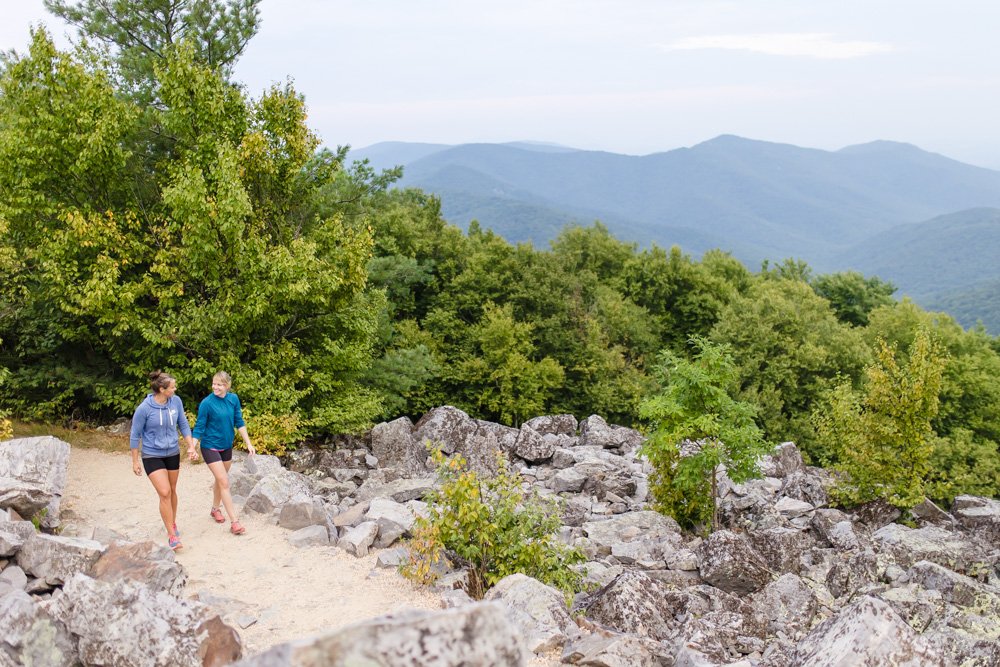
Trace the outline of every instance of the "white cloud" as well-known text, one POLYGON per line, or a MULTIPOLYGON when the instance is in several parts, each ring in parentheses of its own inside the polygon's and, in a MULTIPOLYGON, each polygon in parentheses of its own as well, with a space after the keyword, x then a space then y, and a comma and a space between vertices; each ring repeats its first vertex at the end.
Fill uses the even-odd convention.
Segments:
POLYGON ((846 59, 862 57, 893 51, 891 44, 878 42, 838 40, 835 36, 828 33, 760 33, 740 35, 712 35, 688 37, 663 46, 668 50, 700 50, 707 49, 740 50, 779 56, 798 56, 825 59, 846 59))

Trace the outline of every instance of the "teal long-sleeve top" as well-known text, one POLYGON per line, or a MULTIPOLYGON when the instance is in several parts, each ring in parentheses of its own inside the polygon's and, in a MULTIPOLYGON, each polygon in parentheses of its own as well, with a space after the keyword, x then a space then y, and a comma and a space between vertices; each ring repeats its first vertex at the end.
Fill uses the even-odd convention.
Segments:
POLYGON ((213 393, 205 397, 199 405, 197 418, 192 437, 200 441, 200 447, 208 449, 222 450, 231 448, 234 442, 235 430, 245 426, 240 400, 234 392, 228 392, 224 397, 220 398, 213 393))

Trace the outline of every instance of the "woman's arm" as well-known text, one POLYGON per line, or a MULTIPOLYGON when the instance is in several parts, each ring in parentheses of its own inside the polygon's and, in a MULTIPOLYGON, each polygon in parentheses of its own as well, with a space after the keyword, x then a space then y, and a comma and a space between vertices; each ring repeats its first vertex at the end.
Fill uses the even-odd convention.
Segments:
POLYGON ((246 426, 239 427, 238 432, 242 438, 245 444, 250 455, 255 455, 256 453, 254 448, 251 442, 246 426))

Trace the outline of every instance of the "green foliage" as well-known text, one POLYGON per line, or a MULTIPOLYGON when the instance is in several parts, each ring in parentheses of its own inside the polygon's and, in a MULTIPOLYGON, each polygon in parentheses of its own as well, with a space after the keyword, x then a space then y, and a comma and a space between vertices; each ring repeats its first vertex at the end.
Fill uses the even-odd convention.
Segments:
POLYGON ((0 190, 12 194, 0 203, 0 214, 9 224, 0 247, 13 256, 18 272, 0 291, 0 331, 12 389, 1 401, 21 416, 49 418, 75 410, 106 417, 132 410, 150 368, 162 368, 178 377, 181 395, 205 386, 216 369, 225 368, 233 375, 251 412, 268 421, 295 424, 285 433, 360 432, 380 410, 380 394, 360 382, 371 361, 378 317, 385 304, 382 292, 367 289, 366 266, 373 248, 372 230, 360 220, 349 222, 337 215, 303 220, 302 207, 333 178, 340 164, 315 160, 318 139, 306 128, 304 103, 290 87, 275 87, 253 102, 200 62, 189 45, 172 49, 154 69, 163 107, 145 111, 118 96, 104 71, 56 51, 45 33, 38 31, 28 56, 13 61, 0 76, 0 190))
POLYGON ((924 483, 929 474, 934 445, 931 423, 938 410, 941 381, 945 360, 942 350, 934 344, 928 332, 924 330, 917 333, 905 359, 897 359, 896 349, 879 340, 875 361, 865 368, 866 380, 859 395, 843 384, 830 398, 830 411, 815 415, 819 435, 835 447, 836 461, 834 468, 842 474, 833 495, 841 504, 854 505, 882 498, 899 508, 910 508, 924 498, 924 483))
POLYGON ((722 313, 710 336, 712 340, 730 345, 738 373, 741 399, 758 406, 760 422, 766 437, 773 441, 794 440, 808 457, 815 457, 817 444, 809 415, 821 397, 841 379, 858 380, 869 353, 859 333, 836 319, 828 303, 814 292, 805 281, 797 279, 766 279, 757 281, 747 292, 734 298, 722 313))
POLYGON ((515 321, 511 306, 497 307, 487 302, 481 322, 467 330, 475 350, 455 368, 461 383, 465 387, 474 406, 491 414, 497 414, 504 423, 517 424, 533 416, 544 413, 555 390, 562 384, 564 373, 559 363, 548 357, 537 360, 533 358, 534 347, 530 341, 531 325, 515 321))
POLYGON ((754 420, 755 408, 751 404, 734 399, 738 369, 734 364, 728 346, 716 344, 702 338, 691 340, 696 353, 691 361, 668 350, 663 351, 654 370, 663 387, 661 392, 646 399, 640 405, 640 416, 651 424, 649 436, 642 450, 653 466, 650 489, 658 509, 676 518, 682 526, 708 531, 717 528, 715 481, 721 465, 733 481, 740 483, 758 474, 757 461, 769 448, 754 420), (682 448, 696 450, 682 453, 682 448))
POLYGON ((926 495, 937 503, 948 505, 959 495, 968 494, 995 498, 1000 496, 1000 453, 995 442, 976 437, 970 430, 956 429, 948 438, 936 437, 932 439, 932 450, 924 487, 926 495))
POLYGON ((104 44, 114 53, 124 86, 147 98, 156 81, 154 67, 167 58, 172 47, 184 41, 192 46, 197 64, 229 74, 249 41, 256 34, 259 23, 259 0, 76 0, 43 0, 47 10, 77 27, 82 37, 104 44))
POLYGON ((439 450, 432 455, 441 481, 440 489, 430 497, 427 517, 418 517, 409 546, 412 560, 402 570, 405 576, 421 583, 429 583, 435 579, 435 565, 445 558, 454 564, 469 569, 469 595, 480 600, 487 590, 503 578, 512 574, 521 573, 564 591, 568 597, 580 589, 581 577, 570 566, 584 561, 583 555, 558 540, 560 521, 555 507, 522 490, 520 476, 510 470, 504 456, 498 455, 497 475, 487 479, 468 469, 461 455, 446 459, 439 450))
POLYGON ((816 293, 828 301, 839 321, 855 326, 865 326, 868 322, 869 315, 875 308, 893 305, 892 295, 896 289, 892 283, 883 281, 877 277, 866 278, 858 272, 851 271, 818 276, 810 283, 816 293))

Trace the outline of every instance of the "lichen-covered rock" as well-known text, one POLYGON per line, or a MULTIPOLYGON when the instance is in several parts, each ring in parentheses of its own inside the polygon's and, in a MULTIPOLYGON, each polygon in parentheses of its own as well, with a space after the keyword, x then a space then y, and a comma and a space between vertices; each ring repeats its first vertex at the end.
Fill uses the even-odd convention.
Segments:
POLYGON ((767 619, 769 631, 773 634, 780 632, 789 637, 796 637, 802 632, 810 628, 818 607, 818 600, 810 587, 799 576, 788 573, 770 583, 753 597, 753 605, 758 614, 767 619))
POLYGON ((12 508, 22 517, 30 519, 46 508, 46 514, 41 519, 42 525, 53 528, 59 525, 59 507, 66 482, 70 453, 70 444, 51 436, 34 437, 14 439, 0 442, 0 509, 12 508))
POLYGON ((867 550, 862 551, 844 552, 838 555, 826 577, 826 586, 834 597, 839 598, 865 588, 878 580, 878 559, 874 552, 867 550))
POLYGON ((623 633, 659 640, 674 640, 679 633, 688 605, 688 595, 671 590, 665 585, 639 571, 626 570, 605 586, 582 600, 580 607, 585 617, 601 625, 623 633))
POLYGON ((314 638, 278 645, 258 655, 238 663, 233 667, 326 667, 330 665, 369 665, 383 667, 458 667, 472 665, 499 667, 520 667, 526 663, 527 653, 519 636, 501 604, 493 602, 481 602, 435 612, 414 611, 372 619, 314 638))
POLYGON ((28 538, 17 554, 17 562, 25 572, 45 581, 49 586, 62 584, 78 572, 87 572, 97 561, 105 550, 104 545, 92 540, 35 533, 28 538))
POLYGON ((556 448, 554 441, 545 439, 542 435, 526 424, 523 424, 513 448, 513 453, 525 461, 536 463, 551 459, 556 448))
POLYGON ((283 505, 293 502, 311 502, 312 495, 306 478, 302 474, 282 469, 280 471, 266 475, 259 480, 248 495, 244 505, 246 509, 265 514, 270 514, 276 509, 280 509, 283 505))
POLYGON ((425 414, 415 426, 413 436, 417 446, 439 448, 446 454, 452 454, 463 450, 467 439, 478 431, 478 425, 468 414, 461 410, 452 406, 443 406, 434 409, 425 414))
POLYGON ((578 426, 578 422, 575 416, 570 414, 561 414, 557 415, 538 416, 528 420, 523 423, 542 435, 563 435, 575 437, 577 433, 578 426))
POLYGON ((562 663, 581 665, 588 667, 658 667, 675 664, 672 650, 662 643, 647 638, 607 632, 596 632, 582 637, 568 644, 562 654, 562 663))
POLYGON ((371 431, 371 440, 372 452, 381 467, 391 467, 398 468, 409 474, 425 474, 427 469, 427 462, 429 451, 423 443, 417 441, 413 436, 414 426, 408 417, 401 417, 390 422, 377 424, 371 431))
POLYGON ((586 538, 580 542, 584 552, 592 557, 611 555, 614 549, 628 543, 633 543, 633 560, 646 558, 634 552, 640 549, 651 558, 663 563, 664 555, 666 551, 680 548, 683 542, 682 534, 679 526, 675 520, 654 511, 647 510, 620 514, 605 520, 585 522, 581 527, 586 538))
POLYGON ((698 548, 699 562, 699 573, 705 581, 724 591, 735 593, 751 593, 761 589, 772 580, 772 575, 766 565, 765 559, 755 550, 745 536, 726 530, 721 530, 710 535, 698 548))
POLYGON ((869 667, 943 667, 949 664, 944 655, 925 641, 885 602, 875 597, 865 596, 845 608, 835 617, 821 623, 797 646, 795 664, 804 667, 832 667, 846 665, 865 665, 869 667))
POLYGON ((610 425, 602 418, 596 415, 592 415, 580 423, 579 446, 592 446, 615 450, 621 453, 633 453, 642 445, 643 437, 639 432, 629 428, 610 425))
POLYGON ((187 577, 182 567, 175 559, 174 552, 166 547, 148 541, 139 543, 117 542, 111 544, 94 564, 88 574, 99 581, 111 582, 118 580, 129 580, 142 583, 155 591, 167 592, 175 596, 181 593, 187 581, 187 577))
POLYGON ((0 597, 0 665, 36 665, 50 667, 70 667, 78 664, 74 640, 64 625, 22 590, 15 590, 0 597))
POLYGON ((202 665, 210 645, 225 644, 237 647, 228 657, 230 661, 240 657, 238 635, 223 623, 207 624, 214 615, 203 604, 188 600, 180 600, 164 592, 157 592, 141 584, 126 580, 110 582, 98 581, 82 574, 76 574, 67 581, 61 593, 44 605, 52 616, 62 622, 77 639, 80 659, 84 664, 105 665, 141 665, 149 667, 169 667, 202 665))
POLYGON ((798 529, 775 527, 749 533, 750 540, 753 547, 763 558, 769 569, 777 573, 799 573, 802 554, 813 548, 816 542, 810 533, 798 529))
POLYGON ((502 602, 508 609, 508 614, 528 649, 536 653, 543 653, 562 648, 570 640, 580 634, 578 627, 567 610, 563 592, 522 574, 514 574, 500 580, 486 593, 485 600, 502 602))
POLYGON ((907 568, 922 560, 931 561, 959 573, 975 577, 984 574, 989 569, 979 545, 968 540, 963 535, 934 526, 914 529, 898 524, 888 524, 873 533, 872 538, 881 551, 890 554, 901 568, 907 568))

